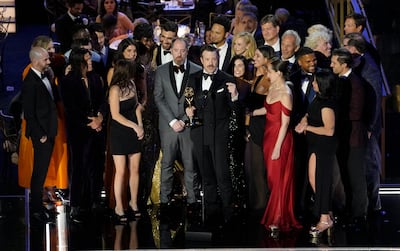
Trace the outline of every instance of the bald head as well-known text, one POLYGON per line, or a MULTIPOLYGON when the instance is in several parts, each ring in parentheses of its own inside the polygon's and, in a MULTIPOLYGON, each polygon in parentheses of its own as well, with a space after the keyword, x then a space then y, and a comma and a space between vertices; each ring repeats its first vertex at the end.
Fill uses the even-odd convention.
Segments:
POLYGON ((47 50, 41 47, 37 46, 36 47, 32 47, 29 53, 29 56, 31 61, 32 67, 41 72, 43 72, 50 64, 49 54, 48 54, 47 50))

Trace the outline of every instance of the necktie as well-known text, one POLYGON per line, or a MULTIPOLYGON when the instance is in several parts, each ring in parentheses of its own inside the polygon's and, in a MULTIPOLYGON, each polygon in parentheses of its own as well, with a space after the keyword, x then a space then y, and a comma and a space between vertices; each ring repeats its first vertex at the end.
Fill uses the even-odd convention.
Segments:
POLYGON ((47 78, 45 77, 47 76, 43 73, 41 73, 41 79, 47 78))
MULTIPOLYGON (((309 104, 311 103, 315 96, 315 92, 312 86, 311 86, 307 96, 307 97, 309 104)), ((309 84, 311 85, 311 83, 309 84)))
POLYGON ((173 69, 175 73, 179 73, 179 71, 182 73, 184 73, 185 70, 184 65, 177 66, 175 65, 174 64, 173 69))
POLYGON ((315 76, 307 74, 308 82, 307 90, 306 94, 308 101, 309 105, 311 103, 315 96, 315 92, 313 88, 312 83, 314 81, 314 77, 315 76))
POLYGON ((203 73, 203 76, 206 81, 208 78, 209 76, 212 81, 213 77, 213 74, 203 73))
POLYGON ((165 55, 170 54, 172 52, 169 50, 164 50, 163 53, 165 55))

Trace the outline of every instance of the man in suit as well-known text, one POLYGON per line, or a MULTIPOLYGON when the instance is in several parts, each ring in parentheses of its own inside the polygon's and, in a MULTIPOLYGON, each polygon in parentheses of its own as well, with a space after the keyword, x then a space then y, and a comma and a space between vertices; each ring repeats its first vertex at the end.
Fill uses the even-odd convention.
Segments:
POLYGON ((173 185, 173 181, 174 163, 176 159, 182 160, 184 171, 184 181, 187 193, 187 203, 192 206, 196 201, 194 189, 194 175, 193 148, 190 136, 190 128, 185 127, 185 122, 188 118, 185 113, 185 92, 190 74, 202 71, 199 66, 187 60, 189 45, 185 39, 181 38, 176 38, 172 43, 171 52, 174 59, 170 62, 162 65, 157 68, 155 75, 154 97, 159 113, 159 129, 162 153, 161 168, 160 201, 162 205, 167 205, 171 200, 173 185))
POLYGON ((261 28, 258 24, 258 20, 257 15, 253 12, 244 12, 242 16, 240 21, 239 26, 242 27, 242 31, 245 31, 251 33, 256 41, 258 41, 263 38, 262 35, 261 28))
POLYGON ((368 140, 366 154, 365 156, 367 187, 369 203, 368 204, 368 209, 370 213, 378 213, 381 209, 381 202, 379 192, 380 184, 381 162, 381 154, 379 142, 383 124, 382 106, 383 86, 384 82, 379 67, 370 53, 368 53, 365 39, 359 32, 353 32, 345 35, 343 39, 343 45, 353 54, 354 64, 353 70, 366 81, 366 98, 368 101, 366 104, 366 111, 368 111, 367 122, 368 140))
POLYGON ((219 69, 226 72, 228 70, 231 57, 231 45, 226 41, 230 35, 229 31, 230 29, 230 21, 227 17, 223 16, 216 16, 213 20, 211 27, 211 40, 213 44, 219 51, 219 61, 218 65, 219 69))
POLYGON ((367 141, 367 127, 364 119, 365 99, 365 87, 366 83, 353 71, 352 67, 353 61, 351 53, 346 48, 339 48, 332 51, 331 66, 334 73, 338 75, 337 86, 335 91, 337 99, 336 120, 335 132, 338 138, 337 157, 346 193, 346 204, 354 223, 365 223, 368 203, 365 163, 365 157, 367 141))
POLYGON ((288 66, 289 70, 289 74, 298 70, 298 65, 296 61, 296 52, 300 49, 301 39, 298 33, 294 30, 287 30, 282 34, 281 39, 281 59, 284 61, 289 61, 289 65, 288 66))
POLYGON ((173 58, 171 51, 172 40, 177 37, 178 27, 177 23, 170 21, 166 21, 168 22, 161 24, 160 45, 155 49, 154 54, 153 62, 155 59, 155 65, 159 66, 160 65, 170 62, 173 58))
MULTIPOLYGON (((358 13, 351 13, 351 14, 346 15, 343 30, 345 35, 346 34, 357 32, 363 34, 364 31, 366 26, 366 19, 362 14, 358 13)), ((382 63, 381 62, 380 56, 378 51, 375 47, 371 42, 366 41, 367 50, 371 55, 375 61, 375 62, 378 66, 382 63)))
POLYGON ((258 46, 263 45, 267 45, 272 46, 274 50, 277 57, 280 57, 280 36, 279 38, 280 30, 280 23, 278 19, 275 15, 270 14, 265 16, 261 19, 260 23, 262 34, 263 39, 262 39, 256 42, 258 46))
MULTIPOLYGON (((293 96, 293 109, 290 121, 291 121, 291 126, 298 124, 302 117, 306 114, 308 106, 312 99, 313 93, 309 93, 312 91, 312 85, 313 75, 317 68, 317 60, 314 51, 308 47, 302 47, 297 52, 297 57, 296 62, 299 66, 297 71, 291 73, 290 80, 293 84, 292 88, 293 96)), ((296 189, 295 200, 296 209, 295 210, 297 217, 304 216, 305 210, 309 201, 306 201, 306 198, 310 198, 311 192, 308 186, 307 170, 308 165, 307 150, 307 143, 305 135, 294 133, 294 139, 295 156, 294 160, 295 170, 295 185, 296 189)))
POLYGON ((229 120, 232 110, 239 108, 238 97, 239 96, 233 76, 230 75, 218 69, 219 56, 217 48, 210 45, 204 45, 200 52, 203 71, 198 72, 190 76, 188 86, 192 87, 194 91, 194 104, 190 107, 186 108, 186 114, 190 117, 196 115, 201 120, 203 125, 191 129, 191 136, 192 140, 195 144, 194 149, 196 161, 200 170, 202 180, 205 203, 205 207, 206 223, 216 224, 221 219, 228 223, 233 215, 233 192, 228 161, 229 120), (218 194, 221 197, 223 218, 219 217, 220 211, 218 194))
POLYGON ((54 146, 54 142, 57 131, 57 107, 56 109, 57 92, 44 73, 50 64, 49 54, 43 47, 32 47, 29 54, 31 62, 31 68, 24 80, 21 93, 24 116, 27 122, 26 133, 26 137, 31 138, 34 150, 34 161, 31 182, 31 206, 30 211, 32 216, 31 220, 35 220, 40 223, 43 223, 50 220, 50 216, 47 210, 43 207, 42 200, 43 188, 54 146))
POLYGON ((88 24, 88 19, 81 16, 84 6, 84 0, 67 0, 68 11, 62 15, 57 18, 55 22, 55 30, 56 36, 60 44, 60 49, 61 53, 65 53, 67 51, 71 48, 73 34, 81 27, 88 24))

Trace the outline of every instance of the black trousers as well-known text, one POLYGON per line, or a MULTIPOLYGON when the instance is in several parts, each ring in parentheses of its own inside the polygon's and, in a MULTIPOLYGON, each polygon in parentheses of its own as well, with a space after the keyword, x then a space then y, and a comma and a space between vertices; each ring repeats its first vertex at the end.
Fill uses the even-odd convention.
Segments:
POLYGON ((34 150, 34 158, 33 169, 31 179, 31 212, 39 212, 43 207, 42 200, 44 183, 46 178, 50 161, 54 146, 54 138, 48 138, 46 142, 41 143, 39 139, 32 139, 33 146, 34 150))
POLYGON ((70 203, 71 207, 77 207, 89 209, 94 204, 100 202, 100 194, 103 183, 103 176, 105 161, 105 140, 103 132, 90 132, 90 135, 85 140, 71 141, 70 146, 71 175, 70 182, 70 203))

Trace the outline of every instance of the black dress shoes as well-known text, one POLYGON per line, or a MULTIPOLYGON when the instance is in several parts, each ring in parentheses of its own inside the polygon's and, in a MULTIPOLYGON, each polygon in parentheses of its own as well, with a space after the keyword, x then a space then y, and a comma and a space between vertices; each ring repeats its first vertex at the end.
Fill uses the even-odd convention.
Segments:
POLYGON ((42 224, 51 223, 55 221, 55 218, 50 215, 47 211, 48 210, 39 210, 41 211, 33 212, 32 211, 31 218, 31 223, 34 224, 42 224))
POLYGON ((70 213, 70 218, 72 222, 80 224, 84 222, 84 218, 82 212, 78 209, 80 208, 72 207, 70 213))

